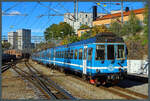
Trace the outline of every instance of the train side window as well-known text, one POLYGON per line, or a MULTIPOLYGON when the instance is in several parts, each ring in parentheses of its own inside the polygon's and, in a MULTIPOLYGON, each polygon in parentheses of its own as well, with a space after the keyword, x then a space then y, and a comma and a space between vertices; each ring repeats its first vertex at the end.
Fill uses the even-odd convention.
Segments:
POLYGON ((97 45, 96 48, 95 59, 98 60, 104 60, 105 58, 105 46, 103 45, 97 45))
POLYGON ((60 57, 60 50, 59 52, 59 59, 60 57))
POLYGON ((87 48, 85 48, 84 51, 84 55, 83 59, 86 60, 87 54, 87 48))
POLYGON ((64 51, 62 51, 62 58, 64 58, 64 51))
POLYGON ((67 51, 65 51, 65 60, 67 57, 67 51))
POLYGON ((73 50, 71 50, 70 56, 71 54, 70 58, 73 59, 73 50))
POLYGON ((74 59, 77 59, 78 51, 79 50, 75 50, 75 54, 74 59))
POLYGON ((49 52, 49 58, 51 58, 51 52, 49 52))
POLYGON ((70 59, 70 52, 69 49, 67 53, 69 54, 67 54, 67 58, 70 59))
POLYGON ((117 59, 125 59, 125 52, 124 45, 118 45, 117 54, 117 59))
POLYGON ((79 49, 79 59, 83 60, 82 59, 82 49, 79 49))
POLYGON ((58 50, 58 57, 59 59, 60 52, 58 50))
POLYGON ((88 51, 88 60, 92 60, 92 56, 93 48, 89 48, 88 51))

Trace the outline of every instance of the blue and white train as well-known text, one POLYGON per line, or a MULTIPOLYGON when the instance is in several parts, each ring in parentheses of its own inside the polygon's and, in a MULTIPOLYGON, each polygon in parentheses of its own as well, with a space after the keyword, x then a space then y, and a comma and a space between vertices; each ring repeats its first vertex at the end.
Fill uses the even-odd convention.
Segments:
POLYGON ((98 83, 104 84, 115 81, 118 81, 124 77, 127 73, 127 48, 122 38, 119 37, 112 33, 100 33, 94 37, 84 40, 78 41, 80 42, 71 43, 66 45, 60 46, 53 48, 51 48, 37 52, 32 55, 32 59, 47 65, 51 65, 51 64, 63 70, 70 70, 72 71, 81 73, 84 79, 88 79, 91 83, 96 84, 100 84, 98 83))

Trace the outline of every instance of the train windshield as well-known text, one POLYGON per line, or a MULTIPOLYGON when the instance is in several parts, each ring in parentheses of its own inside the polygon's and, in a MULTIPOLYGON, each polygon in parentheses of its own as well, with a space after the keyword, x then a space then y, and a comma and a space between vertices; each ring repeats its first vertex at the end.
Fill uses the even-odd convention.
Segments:
POLYGON ((115 52, 114 45, 108 45, 107 48, 107 59, 110 60, 114 60, 115 58, 115 52))
POLYGON ((117 59, 125 59, 125 52, 124 45, 118 45, 117 52, 117 59))
POLYGON ((96 46, 96 50, 95 59, 98 60, 104 60, 105 58, 105 46, 103 45, 98 45, 96 46))

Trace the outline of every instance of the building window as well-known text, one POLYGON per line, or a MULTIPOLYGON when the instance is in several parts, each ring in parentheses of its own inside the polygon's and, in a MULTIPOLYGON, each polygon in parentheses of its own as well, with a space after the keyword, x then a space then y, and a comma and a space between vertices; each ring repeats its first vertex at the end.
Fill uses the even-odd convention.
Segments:
POLYGON ((82 25, 81 21, 80 23, 80 27, 82 25))
POLYGON ((105 25, 108 29, 110 26, 110 24, 105 24, 105 25))
POLYGON ((87 18, 87 13, 85 17, 87 18))

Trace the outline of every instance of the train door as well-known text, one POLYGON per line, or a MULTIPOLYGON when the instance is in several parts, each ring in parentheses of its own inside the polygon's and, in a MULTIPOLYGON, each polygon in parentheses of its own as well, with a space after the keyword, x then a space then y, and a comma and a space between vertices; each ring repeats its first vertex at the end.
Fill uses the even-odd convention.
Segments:
POLYGON ((84 46, 84 51, 83 64, 83 74, 86 74, 87 72, 87 46, 84 46))
POLYGON ((53 51, 53 61, 55 67, 55 59, 56 53, 54 48, 53 51))
MULTIPOLYGON (((92 47, 88 47, 87 56, 87 67, 90 67, 91 69, 92 65, 92 61, 93 57, 92 59, 93 55, 93 48, 92 47)), ((91 71, 90 70, 90 72, 91 72, 91 71)))
POLYGON ((113 45, 107 45, 107 65, 109 72, 113 72, 114 71, 115 61, 115 46, 113 45))

